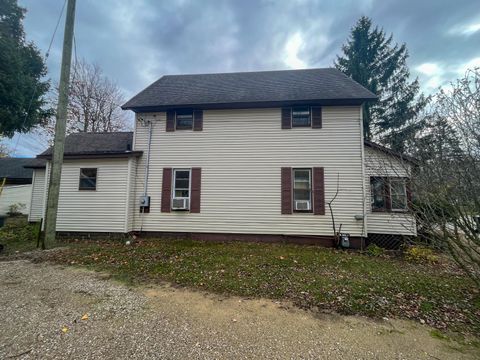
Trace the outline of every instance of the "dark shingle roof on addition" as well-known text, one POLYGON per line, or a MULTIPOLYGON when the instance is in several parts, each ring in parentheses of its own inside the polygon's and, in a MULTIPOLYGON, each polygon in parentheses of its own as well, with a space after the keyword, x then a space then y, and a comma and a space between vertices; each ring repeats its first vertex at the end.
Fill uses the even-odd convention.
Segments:
MULTIPOLYGON (((87 133, 82 132, 68 135, 65 140, 64 158, 75 157, 108 156, 136 155, 142 153, 140 152, 132 151, 133 137, 133 132, 121 132, 87 133)), ((51 147, 36 157, 40 158, 51 158, 53 148, 51 147)))
POLYGON ((310 102, 327 104, 348 103, 355 104, 378 98, 374 94, 335 68, 321 68, 318 69, 248 72, 188 75, 168 75, 162 77, 135 96, 121 107, 125 109, 131 109, 135 111, 162 110, 168 108, 194 106, 207 108, 223 107, 241 107, 282 104, 292 104, 310 102))
POLYGON ((28 158, 13 158, 7 157, 5 158, 0 158, 0 182, 1 184, 1 179, 5 178, 10 179, 32 179, 33 170, 29 169, 23 167, 34 159, 28 158))

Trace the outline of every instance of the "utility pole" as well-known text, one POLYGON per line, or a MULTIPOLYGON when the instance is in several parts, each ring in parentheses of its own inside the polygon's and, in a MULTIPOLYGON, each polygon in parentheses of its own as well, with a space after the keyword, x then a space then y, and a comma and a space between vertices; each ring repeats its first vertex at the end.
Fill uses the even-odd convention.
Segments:
POLYGON ((45 220, 45 238, 42 242, 42 249, 45 249, 45 243, 51 244, 55 241, 56 233, 56 226, 58 203, 60 186, 61 172, 63 160, 67 117, 68 95, 69 88, 73 38, 76 0, 68 0, 65 26, 61 70, 55 130, 53 152, 48 190, 48 196, 45 220))

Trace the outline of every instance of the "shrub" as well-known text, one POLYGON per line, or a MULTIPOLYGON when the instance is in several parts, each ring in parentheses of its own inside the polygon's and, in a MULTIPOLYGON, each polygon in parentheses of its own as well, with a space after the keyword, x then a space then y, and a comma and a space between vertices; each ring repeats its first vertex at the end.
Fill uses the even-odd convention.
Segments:
POLYGON ((423 262, 434 263, 438 262, 439 258, 433 251, 433 249, 423 246, 414 245, 416 246, 410 246, 404 249, 404 255, 406 260, 412 262, 423 262))
POLYGON ((377 244, 370 244, 367 248, 367 253, 368 255, 377 257, 382 255, 385 253, 385 249, 376 245, 377 244))
POLYGON ((26 204, 22 203, 17 203, 15 204, 11 204, 7 213, 10 216, 18 216, 22 214, 22 210, 25 210, 26 208, 26 204))
POLYGON ((30 224, 23 222, 15 221, 17 222, 7 223, 4 227, 0 228, 0 242, 4 247, 4 251, 6 255, 11 254, 17 252, 22 252, 34 250, 36 247, 36 241, 38 234, 39 228, 38 224, 30 224))

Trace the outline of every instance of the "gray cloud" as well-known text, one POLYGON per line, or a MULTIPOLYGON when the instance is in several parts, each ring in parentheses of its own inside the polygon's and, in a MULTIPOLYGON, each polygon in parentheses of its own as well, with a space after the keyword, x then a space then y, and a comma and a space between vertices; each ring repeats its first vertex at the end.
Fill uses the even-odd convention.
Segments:
MULTIPOLYGON (((363 14, 372 17, 375 23, 389 33, 393 33, 395 42, 406 42, 410 53, 409 62, 413 76, 419 76, 425 92, 433 92, 434 88, 458 77, 464 64, 480 62, 480 28, 475 30, 480 21, 480 9, 476 0, 441 1, 397 0, 329 1, 301 0, 217 0, 176 0, 164 1, 142 0, 83 0, 77 2, 76 31, 77 55, 100 65, 108 76, 118 82, 128 98, 164 74, 283 69, 294 67, 318 67, 331 66, 355 21, 363 14)), ((45 52, 63 1, 58 0, 19 0, 28 11, 25 22, 26 36, 45 52)), ((48 63, 49 76, 54 79, 58 78, 63 21, 48 63)))

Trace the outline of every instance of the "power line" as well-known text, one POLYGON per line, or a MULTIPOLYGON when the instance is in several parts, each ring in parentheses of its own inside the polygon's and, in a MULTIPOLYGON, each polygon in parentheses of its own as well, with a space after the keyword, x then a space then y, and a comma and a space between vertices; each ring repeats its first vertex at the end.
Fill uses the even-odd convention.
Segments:
MULTIPOLYGON (((64 3, 61 10, 57 20, 57 22, 53 33, 47 50, 45 56, 45 60, 47 60, 49 56, 51 48, 53 44, 56 33, 62 17, 63 15, 67 0, 64 0, 64 3)), ((37 90, 38 84, 38 82, 36 82, 34 87, 33 92, 28 105, 21 128, 22 129, 24 128, 29 114, 30 112, 31 106, 37 90)), ((18 147, 19 141, 23 133, 21 132, 20 132, 18 137, 13 151, 13 155, 15 155, 18 147)))

